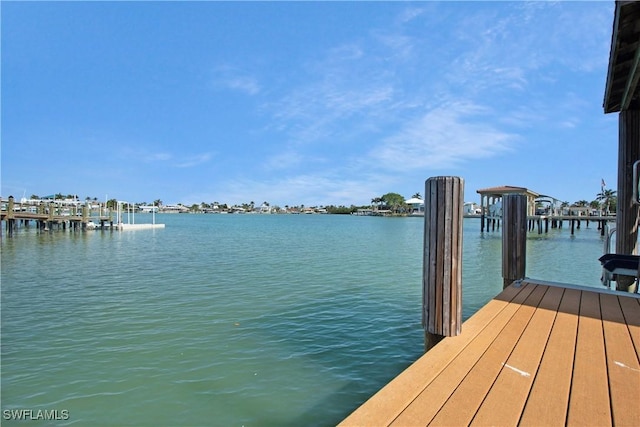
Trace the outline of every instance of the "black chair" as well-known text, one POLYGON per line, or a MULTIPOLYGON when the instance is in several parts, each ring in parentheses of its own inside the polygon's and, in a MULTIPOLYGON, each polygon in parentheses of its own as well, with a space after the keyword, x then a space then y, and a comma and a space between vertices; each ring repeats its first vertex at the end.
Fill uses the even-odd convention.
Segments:
MULTIPOLYGON (((636 278, 636 280, 640 279, 640 256, 636 255, 616 254, 606 254, 598 258, 604 270, 602 280, 604 285, 610 287, 610 281, 615 279, 617 275, 630 276, 636 278)), ((636 286, 636 294, 638 291, 638 286, 636 286)))

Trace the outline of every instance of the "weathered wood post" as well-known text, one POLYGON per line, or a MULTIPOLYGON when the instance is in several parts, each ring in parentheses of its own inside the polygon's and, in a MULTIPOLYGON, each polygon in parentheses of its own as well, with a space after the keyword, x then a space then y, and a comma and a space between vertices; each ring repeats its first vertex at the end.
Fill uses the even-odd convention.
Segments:
POLYGON ((527 211, 527 200, 525 195, 510 194, 504 196, 503 213, 504 222, 502 238, 502 266, 503 288, 508 287, 513 281, 525 278, 526 259, 527 211))
POLYGON ((11 236, 15 228, 15 201, 13 196, 9 196, 8 201, 6 217, 6 226, 8 235, 11 236))
POLYGON ((53 221, 55 210, 55 202, 50 202, 48 205, 48 216, 46 229, 47 227, 48 231, 52 231, 53 229, 53 221))
POLYGON ((89 212, 89 205, 88 207, 89 202, 87 201, 82 207, 82 217, 81 228, 83 231, 86 230, 88 222, 89 212))
POLYGON ((446 336, 455 336, 461 332, 462 314, 462 255, 464 182, 462 178, 442 176, 429 178, 425 184, 424 248, 423 261, 423 315, 422 321, 425 332, 425 352, 430 349, 446 336))

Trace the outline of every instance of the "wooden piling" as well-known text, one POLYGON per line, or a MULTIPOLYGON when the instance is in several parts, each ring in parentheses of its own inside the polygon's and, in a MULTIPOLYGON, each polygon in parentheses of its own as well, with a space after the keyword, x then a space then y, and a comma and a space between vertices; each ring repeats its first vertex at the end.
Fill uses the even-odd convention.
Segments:
POLYGON ((513 194, 503 196, 503 214, 504 222, 502 238, 502 265, 503 287, 508 287, 513 281, 525 278, 526 259, 527 207, 527 200, 525 195, 513 194))
POLYGON ((15 228, 15 216, 14 218, 15 212, 14 213, 15 205, 15 201, 13 196, 9 196, 8 201, 6 221, 7 234, 10 236, 12 235, 15 228))
POLYGON ((53 225, 54 221, 53 220, 55 212, 55 203, 50 201, 48 211, 48 216, 46 228, 49 232, 53 230, 53 225))
POLYGON ((425 213, 423 271, 423 326, 425 330, 425 350, 427 351, 446 336, 460 335, 462 322, 462 254, 464 181, 461 177, 430 177, 425 184, 425 213))
POLYGON ((88 222, 89 212, 89 208, 88 203, 90 202, 86 202, 82 207, 82 221, 81 228, 83 231, 86 230, 88 222))

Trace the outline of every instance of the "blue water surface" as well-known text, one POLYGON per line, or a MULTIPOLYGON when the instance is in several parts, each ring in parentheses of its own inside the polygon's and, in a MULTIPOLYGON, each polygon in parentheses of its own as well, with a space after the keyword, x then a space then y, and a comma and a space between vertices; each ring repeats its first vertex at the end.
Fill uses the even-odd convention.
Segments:
MULTIPOLYGON (((393 218, 326 215, 158 215, 155 221, 167 224, 165 229, 132 231, 44 232, 22 228, 12 237, 2 235, 1 293, 2 345, 2 410, 23 409, 68 411, 68 419, 53 421, 53 425, 108 426, 326 426, 337 423, 422 354, 421 305, 423 218, 393 218)), ((540 235, 530 234, 527 244, 527 276, 599 287, 602 240, 594 222, 571 235, 568 227, 540 235)), ((479 219, 464 219, 463 312, 465 319, 501 291, 501 232, 480 232, 479 219)), ((151 221, 144 215, 136 216, 138 222, 151 221)), ((3 419, 2 425, 21 424, 3 419)))

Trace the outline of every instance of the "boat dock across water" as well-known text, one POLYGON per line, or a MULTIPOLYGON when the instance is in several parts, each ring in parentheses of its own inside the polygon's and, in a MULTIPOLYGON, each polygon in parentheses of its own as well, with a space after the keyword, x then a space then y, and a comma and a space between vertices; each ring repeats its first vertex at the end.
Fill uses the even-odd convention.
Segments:
POLYGON ((90 202, 82 203, 78 202, 68 203, 56 201, 31 203, 27 202, 16 202, 12 196, 5 201, 0 201, 0 220, 5 222, 7 234, 12 235, 20 222, 27 228, 31 221, 35 221, 37 229, 45 231, 51 231, 55 229, 70 230, 90 230, 94 229, 107 230, 132 230, 164 228, 164 224, 155 224, 155 212, 153 212, 153 223, 146 223, 124 222, 119 201, 117 211, 107 208, 105 203, 96 203, 90 202))

